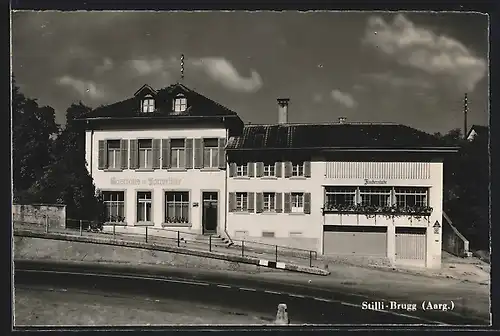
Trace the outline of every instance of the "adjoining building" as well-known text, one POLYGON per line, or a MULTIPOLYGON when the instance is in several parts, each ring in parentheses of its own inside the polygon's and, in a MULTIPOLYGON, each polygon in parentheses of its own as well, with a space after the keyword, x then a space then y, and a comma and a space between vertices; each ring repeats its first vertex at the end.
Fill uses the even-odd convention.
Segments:
POLYGON ((288 99, 278 99, 278 123, 271 125, 244 125, 237 114, 180 84, 157 91, 145 85, 130 99, 94 110, 87 118, 87 162, 97 188, 103 191, 108 211, 108 221, 131 229, 143 226, 173 228, 201 234, 218 234, 236 239, 243 239, 314 250, 326 255, 350 255, 386 258, 397 264, 409 264, 427 267, 441 267, 441 231, 444 155, 455 152, 455 148, 445 147, 433 136, 403 125, 395 124, 352 123, 341 117, 335 124, 294 124, 288 122, 288 99))

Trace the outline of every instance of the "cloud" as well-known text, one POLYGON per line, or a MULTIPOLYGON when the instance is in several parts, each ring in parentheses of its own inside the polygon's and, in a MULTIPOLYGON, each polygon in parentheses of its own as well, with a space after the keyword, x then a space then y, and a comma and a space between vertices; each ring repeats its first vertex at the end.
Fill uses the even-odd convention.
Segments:
POLYGON ((104 57, 102 64, 97 66, 95 70, 99 73, 102 73, 107 71, 113 69, 114 65, 112 59, 106 57, 105 59, 104 57))
POLYGON ((201 69, 214 81, 218 82, 226 88, 230 90, 241 92, 256 92, 261 88, 263 84, 261 76, 254 70, 251 70, 251 74, 250 77, 245 77, 241 76, 232 64, 227 60, 223 58, 216 58, 208 57, 206 58, 202 58, 198 60, 192 61, 193 65, 201 69))
POLYGON ((433 83, 422 78, 414 77, 410 77, 398 76, 391 72, 380 72, 378 73, 374 73, 364 74, 363 76, 368 78, 379 83, 385 83, 397 88, 405 88, 410 87, 422 89, 430 89, 434 87, 433 83))
POLYGON ((68 76, 65 76, 58 78, 57 83, 60 85, 67 86, 73 89, 79 94, 84 97, 88 97, 92 99, 99 99, 104 97, 104 92, 98 89, 96 83, 90 81, 86 81, 78 79, 68 76))
POLYGON ((332 90, 331 95, 334 100, 348 108, 353 108, 358 105, 357 104, 357 103, 352 96, 348 93, 343 92, 335 89, 336 90, 332 90))
POLYGON ((321 103, 323 100, 323 95, 319 93, 317 93, 313 95, 313 101, 316 103, 321 103))
POLYGON ((378 51, 392 57, 401 64, 412 67, 433 75, 444 75, 452 77, 461 89, 472 91, 480 80, 485 76, 487 67, 485 59, 474 56, 472 52, 458 40, 442 35, 438 35, 428 29, 416 26, 403 15, 398 14, 392 23, 388 23, 378 16, 373 16, 369 18, 364 38, 364 43, 376 47, 378 51))

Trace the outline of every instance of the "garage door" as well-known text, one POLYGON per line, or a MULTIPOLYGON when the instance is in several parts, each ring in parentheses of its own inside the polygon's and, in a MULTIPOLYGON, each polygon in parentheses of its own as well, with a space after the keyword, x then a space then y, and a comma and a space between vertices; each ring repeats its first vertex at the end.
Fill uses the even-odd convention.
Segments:
POLYGON ((329 225, 324 227, 323 253, 326 255, 348 255, 371 256, 383 257, 387 256, 387 227, 359 226, 333 226, 329 225))
POLYGON ((396 245, 395 249, 396 255, 396 261, 413 261, 417 263, 425 263, 426 253, 426 228, 404 227, 396 227, 396 235, 395 239, 396 245))

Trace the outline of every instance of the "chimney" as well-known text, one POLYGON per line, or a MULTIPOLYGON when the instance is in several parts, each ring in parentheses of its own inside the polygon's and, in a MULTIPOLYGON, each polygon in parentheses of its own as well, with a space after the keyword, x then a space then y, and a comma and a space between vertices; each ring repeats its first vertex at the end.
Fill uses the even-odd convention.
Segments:
POLYGON ((278 105, 278 123, 280 124, 284 124, 288 123, 288 106, 290 99, 286 98, 279 98, 277 99, 278 105))
POLYGON ((465 93, 464 98, 464 131, 463 135, 465 139, 467 136, 468 129, 466 128, 468 127, 467 122, 468 104, 468 100, 467 93, 465 93))
POLYGON ((345 117, 339 117, 338 120, 339 124, 344 124, 346 122, 347 118, 345 117))

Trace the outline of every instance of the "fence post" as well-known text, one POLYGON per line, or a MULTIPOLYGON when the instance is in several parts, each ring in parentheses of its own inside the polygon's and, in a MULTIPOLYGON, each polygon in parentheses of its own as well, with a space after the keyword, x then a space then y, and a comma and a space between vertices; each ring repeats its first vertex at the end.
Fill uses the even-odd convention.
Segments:
POLYGON ((83 227, 83 223, 82 222, 84 221, 80 220, 79 223, 80 221, 80 236, 82 236, 83 232, 82 234, 83 227))
POLYGON ((275 261, 278 262, 278 245, 275 245, 275 261))
POLYGON ((115 239, 115 222, 113 222, 113 239, 115 239))
POLYGON ((145 241, 147 244, 148 240, 148 228, 146 225, 145 230, 145 241))
POLYGON ((212 235, 209 235, 209 250, 211 253, 212 249, 212 245, 211 247, 212 239, 212 235))
POLYGON ((309 266, 312 267, 312 251, 309 251, 309 262, 310 260, 309 266))
POLYGON ((48 215, 45 215, 45 227, 46 225, 45 230, 47 234, 49 231, 49 220, 48 215))
POLYGON ((242 257, 244 257, 244 239, 242 242, 242 257))
POLYGON ((180 247, 180 231, 177 231, 177 246, 180 247))

